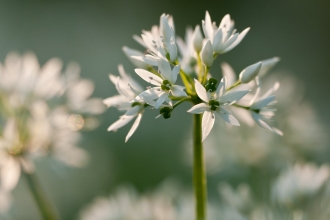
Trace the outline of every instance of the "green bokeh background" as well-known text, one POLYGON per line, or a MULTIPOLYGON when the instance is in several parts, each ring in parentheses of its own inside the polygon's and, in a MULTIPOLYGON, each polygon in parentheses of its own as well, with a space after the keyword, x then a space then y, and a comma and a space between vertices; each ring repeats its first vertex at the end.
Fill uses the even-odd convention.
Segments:
MULTIPOLYGON (((216 62, 224 60, 230 63, 237 72, 247 66, 257 61, 275 56, 282 57, 276 69, 299 78, 305 89, 304 97, 316 107, 317 113, 326 125, 330 125, 329 103, 330 87, 330 1, 323 0, 305 1, 282 0, 274 1, 183 1, 177 0, 157 1, 153 0, 135 1, 120 0, 114 1, 31 1, 0 1, 0 58, 2 62, 9 51, 23 52, 34 51, 42 64, 52 57, 59 57, 66 63, 76 61, 81 65, 83 77, 93 80, 96 86, 94 96, 106 98, 115 94, 116 90, 108 78, 109 73, 117 74, 117 64, 122 63, 128 72, 133 74, 134 67, 125 56, 120 48, 125 45, 134 48, 142 49, 132 38, 133 34, 140 34, 142 29, 149 30, 152 25, 158 24, 160 15, 165 12, 173 15, 177 34, 183 36, 187 25, 194 26, 201 23, 207 9, 210 12, 212 19, 219 22, 225 14, 229 13, 235 21, 238 32, 250 26, 251 30, 241 44, 230 53, 222 55, 216 62)), ((183 161, 183 150, 181 146, 191 127, 191 116, 184 113, 189 105, 181 105, 170 120, 154 119, 157 114, 155 111, 145 114, 140 127, 128 143, 123 143, 129 127, 122 128, 116 133, 108 133, 105 129, 121 115, 116 109, 109 109, 102 115, 100 127, 90 132, 85 132, 81 144, 91 155, 90 165, 82 169, 59 167, 47 161, 38 162, 38 174, 45 188, 54 201, 64 219, 75 219, 80 209, 98 195, 107 195, 119 185, 126 183, 132 184, 142 191, 154 187, 168 176, 176 177, 189 186, 192 177, 190 169, 183 161)), ((41 219, 27 189, 23 177, 14 193, 13 219, 41 219)), ((220 71, 220 65, 215 65, 212 72, 220 71)))

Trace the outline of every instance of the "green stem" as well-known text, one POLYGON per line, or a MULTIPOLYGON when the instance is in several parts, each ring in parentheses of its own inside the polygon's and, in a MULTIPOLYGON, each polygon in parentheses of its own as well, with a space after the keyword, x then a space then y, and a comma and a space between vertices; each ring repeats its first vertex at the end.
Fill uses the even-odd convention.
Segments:
POLYGON ((51 203, 48 199, 43 191, 39 182, 35 174, 31 173, 28 173, 23 171, 23 173, 26 179, 31 192, 38 206, 39 210, 42 215, 44 220, 59 220, 60 218, 56 210, 52 207, 51 203))
POLYGON ((194 126, 193 132, 194 138, 193 142, 194 148, 194 172, 193 176, 194 188, 196 206, 195 207, 196 216, 196 220, 206 220, 207 204, 207 184, 205 168, 203 150, 202 135, 202 131, 201 122, 202 114, 194 114, 194 122, 193 126, 194 126))
POLYGON ((232 85, 227 88, 226 91, 228 91, 232 89, 241 84, 241 81, 239 80, 232 85))

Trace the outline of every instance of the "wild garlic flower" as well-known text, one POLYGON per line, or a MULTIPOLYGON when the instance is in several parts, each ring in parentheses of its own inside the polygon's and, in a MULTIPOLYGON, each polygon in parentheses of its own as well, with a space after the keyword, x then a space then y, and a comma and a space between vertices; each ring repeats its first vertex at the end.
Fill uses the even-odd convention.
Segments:
POLYGON ((215 22, 212 22, 211 18, 208 12, 206 10, 205 19, 202 23, 203 30, 205 35, 207 39, 209 39, 211 44, 212 44, 213 53, 216 54, 221 54, 225 53, 229 51, 238 45, 243 39, 247 33, 250 29, 251 28, 247 28, 240 33, 236 33, 236 29, 234 29, 234 21, 232 20, 231 19, 229 14, 225 15, 220 24, 218 28, 215 22))
MULTIPOLYGON (((115 86, 119 94, 115 96, 107 98, 102 102, 108 107, 116 107, 120 110, 126 110, 126 113, 120 117, 121 118, 111 125, 108 129, 108 131, 115 131, 120 128, 124 126, 128 123, 134 118, 137 117, 132 127, 126 137, 125 141, 127 142, 129 138, 133 135, 140 123, 144 109, 148 104, 142 99, 138 97, 136 98, 144 89, 126 73, 122 65, 119 65, 118 69, 120 74, 120 78, 111 74, 109 76, 110 79, 115 86)), ((152 103, 151 99, 148 103, 152 103)))
POLYGON ((175 35, 173 19, 170 15, 162 14, 160 18, 160 27, 156 26, 156 25, 152 27, 151 31, 143 31, 141 37, 134 35, 134 39, 148 50, 148 54, 145 56, 134 56, 132 53, 132 58, 139 60, 153 66, 157 66, 157 62, 160 53, 162 57, 166 57, 172 62, 176 61, 177 57, 177 48, 175 39, 175 35))
POLYGON ((188 95, 184 91, 185 87, 177 85, 175 85, 180 70, 180 66, 175 66, 171 71, 171 67, 167 60, 162 57, 158 59, 159 76, 156 75, 148 71, 141 69, 135 69, 135 72, 143 79, 151 84, 157 87, 150 88, 138 95, 138 96, 144 100, 152 100, 157 99, 154 106, 157 110, 165 101, 172 105, 172 101, 168 98, 171 93, 175 97, 184 97, 188 95))
POLYGON ((218 113, 220 117, 228 123, 235 126, 239 126, 239 123, 236 118, 227 111, 225 107, 233 104, 239 100, 250 91, 242 91, 226 92, 227 83, 224 77, 216 88, 217 80, 213 78, 208 79, 208 84, 206 84, 207 90, 205 88, 199 81, 195 80, 195 85, 196 91, 200 99, 205 102, 196 105, 187 111, 194 114, 199 114, 203 113, 202 124, 202 132, 203 140, 207 137, 211 130, 214 124, 215 118, 215 114, 213 113, 218 113))
MULTIPOLYGON (((160 25, 152 27, 151 31, 142 31, 141 37, 133 36, 136 41, 146 48, 147 52, 142 52, 123 46, 123 51, 134 65, 138 67, 135 71, 143 80, 153 85, 142 91, 128 86, 129 82, 125 82, 126 85, 117 84, 116 80, 112 79, 121 96, 109 97, 104 102, 108 107, 116 105, 115 100, 119 100, 118 107, 122 104, 127 105, 129 111, 116 122, 107 130, 116 130, 131 121, 134 117, 139 116, 132 128, 134 132, 138 125, 142 113, 147 106, 151 106, 155 109, 159 109, 161 115, 165 118, 169 118, 177 106, 186 101, 191 102, 195 105, 188 112, 196 114, 203 114, 202 124, 203 128, 203 140, 207 137, 213 126, 216 111, 227 123, 238 126, 239 122, 226 108, 233 106, 242 108, 258 114, 258 124, 265 124, 260 121, 265 121, 265 112, 267 105, 240 106, 235 104, 244 96, 251 102, 257 98, 246 94, 256 86, 253 82, 262 74, 276 64, 279 59, 261 61, 245 68, 241 73, 238 80, 227 85, 225 79, 217 86, 209 71, 218 55, 229 51, 239 44, 249 30, 249 27, 239 34, 234 29, 234 23, 228 14, 223 18, 219 27, 212 23, 210 15, 207 11, 202 25, 205 37, 203 37, 201 29, 198 24, 194 30, 187 28, 185 39, 175 36, 173 17, 163 14, 160 18, 160 25), (183 82, 183 86, 178 84, 178 74, 183 82), (139 103, 138 107, 133 103, 139 103), (256 110, 255 107, 262 107, 256 110)), ((273 127, 272 131, 279 131, 273 127)), ((126 140, 131 136, 131 131, 126 140)))

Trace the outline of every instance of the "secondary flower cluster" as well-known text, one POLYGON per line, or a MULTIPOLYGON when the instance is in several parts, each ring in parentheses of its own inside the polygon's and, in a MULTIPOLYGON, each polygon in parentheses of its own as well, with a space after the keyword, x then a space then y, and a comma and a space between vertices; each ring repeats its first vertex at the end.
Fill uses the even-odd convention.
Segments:
MULTIPOLYGON (((40 67, 37 59, 34 54, 29 53, 22 56, 11 52, 7 57, 3 65, 0 66, 0 123, 1 127, 0 132, 0 200, 9 201, 10 191, 15 188, 20 176, 22 170, 28 173, 34 172, 34 165, 33 160, 42 156, 51 155, 59 161, 67 165, 77 167, 82 166, 88 159, 87 153, 82 149, 76 146, 80 137, 79 130, 87 125, 91 128, 95 125, 95 119, 91 116, 103 112, 104 107, 100 99, 90 97, 94 89, 93 82, 80 78, 79 74, 80 68, 75 64, 69 65, 64 74, 61 74, 62 68, 62 62, 55 58, 48 61, 44 66, 40 67)), ((8 203, 0 202, 0 210, 4 210, 9 207, 8 203)))
POLYGON ((203 114, 202 121, 202 130, 203 140, 208 136, 214 124, 216 114, 228 123, 235 126, 240 125, 229 107, 237 108, 249 113, 255 122, 262 127, 281 135, 282 132, 268 124, 268 120, 274 115, 275 108, 271 107, 274 103, 274 93, 280 85, 276 82, 271 90, 260 96, 260 78, 279 61, 277 57, 261 61, 247 67, 239 73, 239 79, 235 80, 235 76, 231 69, 226 68, 223 72, 223 78, 219 80, 213 77, 209 71, 214 61, 218 56, 231 50, 241 42, 251 28, 247 28, 239 34, 234 27, 234 22, 227 14, 221 21, 219 27, 211 19, 210 14, 206 12, 205 18, 202 22, 203 37, 201 29, 198 24, 194 30, 187 28, 185 40, 175 35, 173 18, 165 14, 161 15, 159 26, 153 26, 150 31, 142 31, 142 36, 132 36, 136 41, 146 49, 145 53, 123 46, 123 51, 136 67, 135 72, 150 85, 145 89, 126 73, 120 64, 119 69, 120 76, 110 75, 110 79, 120 94, 103 100, 108 107, 116 107, 127 112, 109 127, 107 131, 115 131, 128 123, 136 117, 134 124, 126 137, 126 141, 130 138, 137 128, 140 122, 145 109, 149 107, 160 110, 159 116, 169 118, 176 107, 184 101, 190 101, 195 105, 188 112, 194 114, 203 114), (179 74, 184 85, 178 85, 177 79, 179 74))

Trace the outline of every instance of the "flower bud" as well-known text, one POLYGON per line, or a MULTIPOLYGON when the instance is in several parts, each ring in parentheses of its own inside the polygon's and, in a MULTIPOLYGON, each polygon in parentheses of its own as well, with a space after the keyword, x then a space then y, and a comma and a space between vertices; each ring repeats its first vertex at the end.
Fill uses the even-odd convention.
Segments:
POLYGON ((248 83, 255 78, 258 74, 261 68, 262 64, 263 63, 260 62, 256 63, 247 67, 240 73, 239 78, 241 83, 248 83))
POLYGON ((280 58, 279 57, 276 57, 272 58, 260 61, 262 62, 262 66, 260 70, 259 75, 261 78, 264 75, 276 65, 280 60, 280 58))
POLYGON ((192 36, 194 48, 197 51, 195 52, 200 52, 202 50, 203 44, 203 37, 201 32, 200 27, 199 25, 196 25, 195 29, 192 36))
POLYGON ((173 109, 169 107, 162 107, 160 110, 160 114, 163 115, 164 118, 167 119, 171 117, 171 113, 173 109))
POLYGON ((210 40, 207 40, 205 43, 201 52, 201 59, 203 64, 208 67, 211 67, 213 63, 213 51, 212 46, 210 40))

